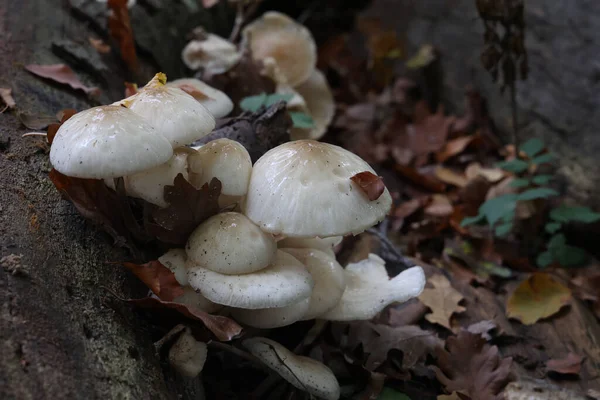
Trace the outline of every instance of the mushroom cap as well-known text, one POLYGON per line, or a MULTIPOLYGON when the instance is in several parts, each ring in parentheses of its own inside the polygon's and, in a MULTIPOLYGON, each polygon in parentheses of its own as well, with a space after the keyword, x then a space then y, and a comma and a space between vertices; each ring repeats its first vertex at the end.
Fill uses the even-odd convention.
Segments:
POLYGON ((159 262, 173 272, 177 281, 180 285, 184 286, 188 285, 187 278, 187 273, 186 266, 187 256, 184 249, 175 248, 173 249, 169 249, 169 251, 158 258, 159 262))
POLYGON ((241 309, 239 308, 231 309, 231 314, 235 320, 249 326, 261 329, 270 329, 290 325, 300 320, 306 313, 309 310, 310 298, 306 298, 290 305, 283 307, 275 308, 253 309, 241 309))
POLYGON ((340 386, 333 372, 325 365, 311 358, 297 355, 292 352, 278 343, 269 339, 261 337, 255 337, 243 341, 242 344, 252 354, 261 360, 269 367, 275 371, 283 378, 289 382, 298 389, 306 391, 316 397, 328 400, 337 400, 340 396, 340 386))
POLYGON ((314 127, 309 129, 293 128, 290 132, 292 140, 309 139, 319 140, 325 133, 335 114, 335 105, 334 98, 325 76, 321 71, 315 69, 309 78, 293 89, 304 99, 308 113, 312 118, 314 122, 314 127))
POLYGON ((114 104, 126 107, 146 119, 158 132, 168 139, 174 149, 191 143, 209 134, 215 128, 215 121, 211 113, 193 97, 180 89, 166 86, 166 76, 159 72, 145 87, 135 94, 114 104))
POLYGON ((378 199, 371 202, 361 188, 349 178, 363 171, 375 173, 369 164, 356 155, 338 146, 309 140, 301 140, 282 144, 272 149, 263 155, 255 164, 252 171, 248 192, 242 207, 243 212, 262 229, 273 234, 282 234, 289 237, 325 237, 359 233, 383 220, 391 206, 392 200, 387 188, 378 199))
POLYGON ((234 105, 231 99, 223 92, 209 85, 198 79, 192 78, 186 78, 182 79, 178 79, 167 83, 167 87, 176 87, 183 90, 192 96, 199 102, 216 118, 222 118, 229 114, 233 109, 234 105))
POLYGON ((207 347, 206 343, 198 341, 192 335, 189 328, 186 328, 171 347, 168 354, 168 359, 171 366, 179 373, 184 376, 192 378, 197 376, 203 369, 207 356, 207 347))
POLYGON ((275 259, 277 248, 274 238, 264 232, 246 217, 242 214, 233 212, 218 213, 198 226, 191 234, 186 245, 186 251, 190 261, 196 265, 221 274, 233 275, 250 273, 264 269, 275 259))
POLYGON ((244 146, 237 142, 226 138, 221 138, 209 142, 198 149, 196 153, 190 156, 188 160, 190 171, 193 174, 191 183, 197 187, 201 187, 205 183, 209 182, 212 178, 216 178, 222 183, 222 188, 221 193, 227 195, 242 196, 247 193, 248 186, 252 169, 252 163, 250 155, 244 146))
POLYGON ((252 309, 284 307, 309 297, 314 283, 310 274, 300 262, 288 253, 277 251, 275 260, 269 267, 250 274, 238 275, 223 275, 204 268, 188 264, 188 280, 191 287, 197 290, 208 299, 216 303, 239 308, 252 309))
POLYGON ((385 262, 375 254, 370 254, 368 258, 357 263, 350 264, 345 268, 346 282, 346 288, 340 300, 336 306, 319 317, 323 319, 337 321, 368 320, 374 317, 388 305, 394 302, 404 302, 419 295, 425 286, 426 279, 422 268, 417 266, 407 269, 390 280, 385 267, 385 262))
POLYGON ((121 177, 151 168, 167 162, 174 152, 168 141, 152 126, 141 117, 126 108, 114 106, 99 106, 77 113, 61 125, 54 138, 50 152, 50 161, 55 169, 61 173, 72 177, 98 179, 121 177))
POLYGON ((206 72, 212 75, 225 73, 240 61, 241 55, 234 44, 223 38, 217 35, 208 33, 205 40, 200 40, 196 39, 189 42, 182 51, 182 60, 187 67, 193 70, 203 69, 206 72))
POLYGON ((217 312, 224 307, 209 300, 193 289, 189 286, 185 286, 183 294, 172 300, 172 302, 182 304, 186 306, 190 311, 198 310, 210 313, 217 312))
POLYGON ((335 253, 333 252, 333 248, 342 242, 343 238, 342 236, 331 236, 333 237, 321 238, 317 237, 311 238, 285 238, 277 242, 278 248, 292 248, 311 249, 315 249, 320 250, 331 255, 335 257, 335 253))
POLYGON ((315 282, 315 285, 311 294, 309 307, 301 318, 303 320, 307 320, 315 318, 333 308, 339 301, 344 291, 346 286, 344 270, 334 257, 324 252, 314 249, 285 248, 281 250, 292 255, 305 265, 315 282))
POLYGON ((242 32, 243 38, 243 47, 249 45, 252 56, 256 59, 264 59, 271 56, 276 62, 287 81, 292 86, 296 86, 307 79, 315 68, 317 59, 316 45, 311 33, 307 28, 282 13, 270 11, 266 13, 260 18, 247 25, 242 32))

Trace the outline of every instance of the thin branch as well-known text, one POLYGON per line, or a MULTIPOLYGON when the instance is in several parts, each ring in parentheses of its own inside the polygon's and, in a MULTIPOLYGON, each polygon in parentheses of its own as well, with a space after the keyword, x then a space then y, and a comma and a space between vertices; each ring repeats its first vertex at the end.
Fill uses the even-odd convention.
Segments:
POLYGON ((249 7, 245 11, 244 6, 244 0, 238 0, 237 3, 236 17, 235 19, 234 26, 230 35, 229 40, 231 42, 235 42, 240 34, 242 26, 251 18, 256 11, 263 0, 254 0, 249 7))
POLYGON ((389 258, 393 261, 401 265, 403 270, 410 268, 416 265, 411 259, 403 255, 396 247, 387 236, 386 232, 373 228, 369 228, 366 232, 371 234, 375 236, 379 239, 385 253, 387 254, 382 258, 389 258))

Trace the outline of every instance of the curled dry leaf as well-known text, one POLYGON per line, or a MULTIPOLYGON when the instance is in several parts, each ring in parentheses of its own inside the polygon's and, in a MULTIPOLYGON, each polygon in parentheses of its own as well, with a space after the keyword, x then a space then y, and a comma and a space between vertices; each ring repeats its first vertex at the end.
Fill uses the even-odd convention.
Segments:
POLYGON ((424 207, 429 201, 428 196, 422 196, 402 203, 395 207, 391 213, 392 217, 405 219, 424 207))
POLYGON ((210 97, 203 92, 197 88, 191 85, 187 84, 182 84, 178 86, 178 87, 199 101, 204 100, 211 99, 211 97, 210 97))
POLYGON ((555 280, 549 274, 543 273, 534 273, 520 284, 507 300, 507 316, 518 320, 527 325, 533 324, 542 318, 546 318, 555 314, 571 300, 571 290, 555 280))
POLYGON ((81 90, 90 95, 98 95, 101 91, 96 87, 89 87, 84 85, 70 67, 65 64, 41 65, 31 64, 25 66, 25 69, 35 75, 52 80, 59 83, 68 85, 74 89, 81 90))
POLYGON ((399 174, 409 180, 413 183, 420 186, 433 192, 441 193, 445 191, 447 185, 445 184, 434 176, 423 174, 413 167, 395 164, 394 168, 399 174))
POLYGON ((546 362, 546 366, 547 370, 561 374, 569 375, 578 375, 580 372, 584 358, 576 354, 570 352, 565 358, 559 359, 551 359, 546 362))
POLYGON ((435 194, 431 196, 431 202, 425 207, 424 212, 427 215, 433 217, 445 217, 450 216, 453 212, 453 206, 449 199, 447 195, 441 194, 435 194))
POLYGON ((10 109, 15 108, 16 104, 12 96, 12 89, 8 88, 0 88, 0 98, 5 105, 4 109, 8 108, 10 109))
POLYGON ((184 288, 178 283, 173 272, 168 268, 161 264, 157 259, 144 264, 138 264, 127 262, 121 264, 133 273, 157 296, 162 300, 170 301, 184 294, 184 288))
POLYGON ((510 369, 512 358, 500 358, 497 346, 490 346, 480 335, 461 330, 458 335, 449 337, 446 341, 446 349, 438 348, 437 353, 437 366, 433 366, 436 376, 449 392, 456 391, 467 395, 474 399, 481 400, 500 400, 504 398, 502 392, 504 388, 511 380, 510 369))
POLYGON ((451 169, 439 166, 434 170, 434 172, 436 177, 441 181, 448 184, 456 186, 460 188, 467 186, 468 182, 467 178, 461 173, 455 171, 451 169))
POLYGON ((376 200, 382 195, 385 190, 385 186, 381 177, 374 174, 368 171, 364 171, 357 174, 351 177, 350 179, 357 184, 367 196, 370 201, 376 200))
POLYGON ((112 48, 103 41, 103 40, 90 37, 88 39, 89 42, 94 48, 98 53, 105 54, 109 53, 111 49, 112 48))
POLYGON ((436 153, 436 160, 441 163, 454 156, 459 154, 463 152, 467 147, 476 137, 475 135, 459 137, 455 139, 449 141, 444 145, 443 149, 436 153))
POLYGON ((432 310, 432 313, 426 315, 426 319, 433 323, 437 323, 449 329, 452 329, 450 318, 455 313, 463 312, 467 309, 458 304, 464 299, 462 295, 452 287, 449 280, 439 273, 429 278, 428 281, 434 288, 425 288, 418 298, 424 304, 432 310))
POLYGON ((131 26, 129 12, 127 5, 128 1, 126 0, 108 0, 108 6, 112 12, 108 18, 108 26, 110 34, 119 45, 121 56, 123 60, 131 71, 137 71, 138 63, 133 35, 133 31, 131 26))
POLYGON ((51 124, 56 123, 57 120, 56 117, 45 115, 33 115, 21 112, 17 112, 17 117, 22 124, 29 129, 38 130, 46 129, 51 124))

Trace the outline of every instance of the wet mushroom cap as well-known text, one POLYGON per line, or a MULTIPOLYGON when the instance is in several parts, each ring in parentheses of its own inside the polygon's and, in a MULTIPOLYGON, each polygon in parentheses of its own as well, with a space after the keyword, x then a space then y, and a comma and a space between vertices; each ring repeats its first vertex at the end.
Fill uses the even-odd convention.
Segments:
POLYGON ((191 333, 189 328, 186 328, 171 347, 169 350, 168 359, 170 364, 177 372, 186 377, 192 378, 197 376, 203 369, 207 356, 207 347, 206 343, 196 340, 191 333))
POLYGON ((114 178, 136 173, 163 164, 171 158, 173 151, 169 143, 154 127, 132 111, 119 106, 99 106, 77 113, 61 125, 54 138, 50 152, 50 162, 57 171, 70 177, 97 179, 114 178))
POLYGON ((205 73, 214 74, 221 74, 232 68, 240 59, 241 55, 234 44, 225 39, 213 34, 208 33, 204 40, 193 40, 188 43, 182 51, 182 60, 187 67, 193 70, 203 69, 205 73))
POLYGON ((301 140, 282 144, 272 149, 263 155, 254 165, 246 198, 242 205, 243 213, 267 232, 292 237, 325 237, 359 233, 383 220, 391 206, 392 200, 387 188, 377 200, 370 201, 361 188, 349 178, 361 172, 376 173, 366 162, 356 155, 338 146, 310 140, 301 140))
POLYGON ((185 286, 188 284, 187 279, 187 273, 186 266, 187 256, 184 249, 175 248, 170 250, 158 258, 158 260, 161 264, 169 269, 174 274, 177 281, 180 285, 185 286))
POLYGON ((342 236, 331 236, 333 237, 321 238, 317 237, 311 238, 285 238, 277 242, 278 248, 282 249, 285 248, 291 248, 314 249, 320 250, 329 254, 335 257, 334 248, 336 246, 342 242, 343 238, 342 236))
POLYGON ((296 92, 304 99, 308 113, 312 118, 314 122, 314 128, 304 129, 295 128, 291 130, 291 140, 308 139, 320 139, 325 133, 335 114, 335 105, 334 98, 325 76, 321 71, 315 69, 309 78, 304 82, 295 88, 296 92))
POLYGON ((233 109, 234 105, 230 98, 226 94, 219 90, 212 87, 198 79, 192 78, 185 78, 172 81, 166 84, 169 87, 176 87, 181 89, 193 97, 199 102, 216 118, 221 118, 227 116, 233 109))
POLYGON ((231 313, 234 319, 239 322, 249 326, 261 329, 270 329, 289 325, 302 319, 309 309, 310 303, 310 298, 306 298, 290 305, 284 307, 259 309, 238 309, 240 308, 231 309, 231 313))

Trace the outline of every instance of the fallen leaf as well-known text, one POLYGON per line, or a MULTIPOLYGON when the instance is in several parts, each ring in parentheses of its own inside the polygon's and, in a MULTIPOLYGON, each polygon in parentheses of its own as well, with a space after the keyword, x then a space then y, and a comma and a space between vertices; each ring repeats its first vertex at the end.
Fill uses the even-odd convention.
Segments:
POLYGON ((207 95, 201 91, 197 88, 191 85, 187 84, 179 84, 178 87, 196 99, 200 101, 203 100, 211 99, 212 98, 207 95))
POLYGON ((421 173, 413 167, 395 164, 394 169, 402 176, 406 178, 415 184, 432 191, 440 193, 445 191, 446 185, 435 177, 430 175, 426 175, 421 173))
POLYGON ((52 123, 48 125, 47 134, 47 140, 49 144, 52 144, 54 138, 57 132, 61 125, 71 117, 78 112, 74 109, 63 109, 56 115, 60 122, 56 123, 52 123))
POLYGON ((497 276, 503 278, 508 278, 512 276, 512 271, 496 262, 486 259, 480 248, 476 248, 470 241, 457 239, 451 240, 446 240, 443 252, 443 256, 452 258, 460 261, 470 268, 478 277, 478 281, 482 283, 488 280, 490 276, 497 276))
POLYGON ((134 72, 137 71, 138 63, 133 35, 133 31, 131 26, 129 12, 127 5, 128 0, 108 0, 108 8, 113 11, 108 18, 108 26, 110 34, 119 45, 122 59, 127 65, 130 70, 134 72))
POLYGON ((138 85, 135 83, 128 82, 124 82, 125 88, 125 98, 132 96, 138 92, 138 85))
POLYGON ((468 136, 459 137, 455 139, 449 141, 444 145, 443 149, 436 153, 436 160, 441 163, 454 156, 459 154, 463 152, 467 147, 477 136, 472 135, 468 136))
POLYGON ((155 208, 152 214, 152 221, 146 221, 146 229, 163 242, 176 245, 184 245, 190 233, 202 222, 219 212, 218 198, 221 192, 221 183, 218 179, 214 178, 208 183, 197 189, 184 178, 182 174, 178 174, 174 180, 173 185, 166 185, 164 191, 164 198, 169 205, 164 208, 155 208))
POLYGON ((466 398, 461 396, 460 394, 456 392, 453 392, 449 395, 438 395, 436 400, 463 400, 466 398))
POLYGON ((438 166, 434 171, 436 177, 443 182, 449 184, 462 188, 467 186, 468 182, 467 178, 462 174, 448 168, 438 166))
POLYGON ((202 0, 203 7, 208 8, 210 8, 217 4, 221 0, 202 0))
POLYGON ((414 118, 413 124, 409 124, 406 131, 407 139, 407 147, 411 149, 415 155, 427 154, 441 150, 445 146, 450 128, 454 121, 454 117, 448 117, 444 115, 444 108, 440 105, 435 114, 431 113, 426 101, 422 100, 417 103, 415 107, 414 118))
POLYGON ((584 358, 576 354, 569 352, 565 358, 561 359, 551 359, 546 362, 546 370, 554 372, 561 374, 570 375, 578 375, 580 372, 584 358))
POLYGON ((384 387, 380 394, 377 396, 376 400, 411 400, 411 398, 407 396, 407 395, 389 387, 384 387))
POLYGON ((35 75, 52 80, 59 83, 68 85, 74 89, 82 90, 86 93, 94 96, 100 94, 100 89, 96 87, 89 87, 84 85, 79 79, 71 68, 65 64, 39 65, 33 64, 25 65, 25 69, 35 75))
POLYGON ((425 44, 420 47, 417 53, 406 62, 406 67, 410 69, 420 69, 425 67, 432 63, 437 58, 435 48, 429 44, 425 44))
POLYGON ((571 300, 571 290, 553 279, 549 274, 543 273, 534 273, 520 284, 507 300, 507 316, 518 320, 527 325, 533 324, 542 318, 546 318, 555 314, 571 300))
POLYGON ((157 259, 144 264, 138 264, 127 262, 121 264, 133 273, 157 296, 162 300, 171 301, 184 294, 184 288, 178 283, 173 272, 168 268, 161 264, 157 259))
POLYGON ((51 116, 47 115, 33 115, 21 112, 17 112, 17 117, 22 124, 29 129, 38 130, 46 129, 50 124, 58 122, 57 121, 56 117, 51 116))
POLYGON ((16 104, 12 96, 12 89, 8 88, 0 88, 0 99, 4 102, 5 106, 4 110, 1 111, 5 111, 8 107, 10 109, 15 108, 16 104))
POLYGON ((387 309, 387 319, 384 323, 390 326, 395 327, 417 324, 418 322, 428 311, 427 307, 422 303, 416 299, 412 299, 408 302, 392 306, 387 309))
POLYGON ((94 48, 98 53, 105 54, 109 53, 111 49, 112 48, 103 41, 103 40, 90 37, 88 39, 89 42, 94 48))
POLYGON ((476 323, 469 325, 466 330, 471 333, 480 335, 487 340, 491 340, 491 336, 489 335, 489 331, 496 329, 497 325, 493 321, 489 320, 483 320, 476 323))
POLYGON ((430 204, 425 207, 424 212, 427 215, 434 217, 445 217, 450 216, 453 212, 453 207, 447 195, 441 194, 435 194, 431 196, 431 200, 430 204))
POLYGON ((435 274, 428 279, 428 283, 433 284, 433 289, 426 287, 418 298, 424 304, 433 311, 424 317, 430 322, 439 324, 451 330, 452 328, 450 319, 454 313, 459 313, 464 312, 466 308, 458 304, 464 299, 462 295, 452 287, 449 280, 441 274, 435 274))
POLYGON ((400 218, 404 219, 410 216, 425 206, 430 201, 426 195, 421 197, 415 198, 400 204, 394 208, 390 215, 396 218, 400 218))
POLYGON ((499 168, 486 168, 482 167, 480 163, 474 162, 469 164, 465 170, 465 174, 466 178, 470 181, 474 179, 478 176, 481 176, 491 183, 496 183, 498 182, 507 176, 507 172, 499 168))
POLYGON ((446 341, 446 348, 437 348, 437 366, 432 366, 438 379, 448 392, 457 391, 478 400, 504 400, 503 389, 511 380, 510 371, 512 358, 500 358, 498 348, 487 344, 486 340, 479 335, 464 331, 460 331, 457 336, 448 337, 446 341))
POLYGON ((369 201, 373 201, 378 199, 382 195, 385 190, 385 186, 383 182, 382 178, 368 171, 364 171, 357 174, 349 178, 358 185, 361 189, 368 197, 369 201))

